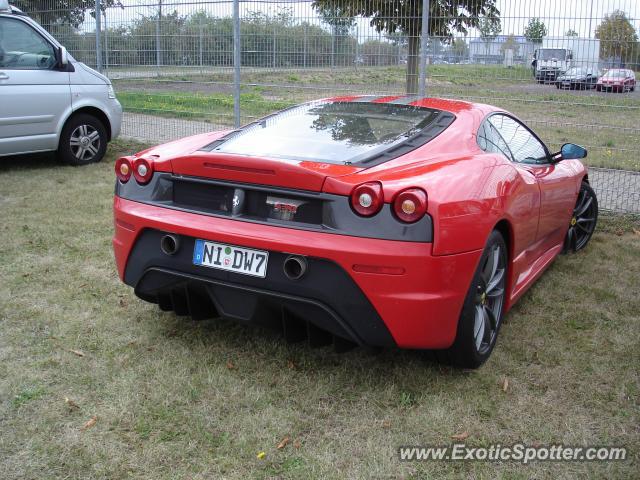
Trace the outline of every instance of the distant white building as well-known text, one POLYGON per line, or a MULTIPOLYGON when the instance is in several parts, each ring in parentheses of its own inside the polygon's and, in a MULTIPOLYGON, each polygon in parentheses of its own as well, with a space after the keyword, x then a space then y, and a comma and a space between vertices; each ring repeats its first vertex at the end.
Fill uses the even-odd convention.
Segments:
POLYGON ((481 38, 477 38, 470 41, 469 46, 469 55, 471 63, 502 64, 505 58, 505 44, 510 36, 515 41, 515 48, 513 54, 513 62, 521 64, 529 64, 532 58, 533 52, 537 47, 535 43, 529 41, 523 36, 515 36, 499 35, 488 41, 481 38))

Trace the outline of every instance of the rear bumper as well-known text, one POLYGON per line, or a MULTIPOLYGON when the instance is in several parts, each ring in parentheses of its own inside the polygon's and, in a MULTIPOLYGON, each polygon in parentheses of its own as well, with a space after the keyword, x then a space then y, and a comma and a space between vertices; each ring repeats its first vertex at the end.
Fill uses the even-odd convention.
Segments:
POLYGON ((280 308, 338 336, 351 339, 358 343, 374 345, 396 345, 407 348, 447 348, 455 338, 457 322, 467 290, 481 253, 477 251, 447 256, 432 256, 430 243, 393 241, 305 231, 226 219, 173 210, 126 200, 116 196, 114 202, 115 233, 113 243, 119 275, 142 298, 183 313, 192 313, 191 304, 203 305, 202 296, 207 297, 222 316, 248 321, 272 321, 274 311, 280 308), (264 279, 195 266, 191 263, 193 242, 197 238, 270 251, 267 275, 264 279), (310 267, 306 276, 298 282, 288 280, 281 271, 285 254, 303 255, 309 258, 310 267), (159 244, 162 231, 181 235, 181 252, 171 257, 162 253, 159 244), (368 273, 372 267, 393 267, 393 274, 368 273), (183 312, 186 303, 189 311, 183 312))
POLYGON ((160 308, 196 318, 214 318, 219 316, 247 323, 261 324, 280 330, 291 340, 302 340, 308 338, 311 343, 324 344, 333 342, 334 338, 345 339, 360 345, 391 346, 395 343, 388 329, 371 304, 346 272, 333 262, 323 259, 307 257, 308 270, 298 281, 291 281, 284 275, 283 264, 288 255, 281 252, 270 251, 267 278, 259 278, 193 265, 192 261, 195 238, 180 236, 180 249, 172 257, 160 252, 158 246, 165 232, 146 229, 137 240, 125 273, 125 282, 135 288, 136 295, 145 300, 159 304, 160 308))

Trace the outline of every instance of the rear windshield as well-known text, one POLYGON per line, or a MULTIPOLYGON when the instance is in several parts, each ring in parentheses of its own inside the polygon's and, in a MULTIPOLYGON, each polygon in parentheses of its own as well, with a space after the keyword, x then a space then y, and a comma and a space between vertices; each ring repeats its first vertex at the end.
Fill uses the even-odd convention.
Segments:
POLYGON ((333 163, 354 163, 376 155, 403 141, 433 123, 441 111, 413 106, 363 102, 314 102, 289 109, 249 125, 225 138, 221 143, 213 143, 207 150, 234 154, 333 163))

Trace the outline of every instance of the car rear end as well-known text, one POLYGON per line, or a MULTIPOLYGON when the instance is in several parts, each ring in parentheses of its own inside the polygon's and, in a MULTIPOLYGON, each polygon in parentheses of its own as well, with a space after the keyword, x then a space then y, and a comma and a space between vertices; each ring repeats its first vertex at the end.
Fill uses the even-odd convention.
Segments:
POLYGON ((380 181, 353 181, 371 165, 381 164, 427 145, 455 120, 451 113, 432 109, 398 110, 396 117, 412 127, 399 133, 398 122, 388 125, 390 110, 376 107, 375 112, 350 100, 319 103, 310 121, 300 128, 312 128, 318 135, 301 136, 294 131, 302 118, 293 110, 235 132, 199 136, 120 159, 116 164, 117 179, 114 206, 115 235, 113 241, 119 275, 142 299, 158 304, 162 309, 197 318, 224 317, 247 323, 258 323, 281 329, 288 340, 308 339, 311 344, 398 346, 414 348, 446 348, 453 341, 460 308, 479 254, 474 252, 442 257, 432 255, 433 221, 428 212, 427 192, 409 182, 386 191, 380 181))

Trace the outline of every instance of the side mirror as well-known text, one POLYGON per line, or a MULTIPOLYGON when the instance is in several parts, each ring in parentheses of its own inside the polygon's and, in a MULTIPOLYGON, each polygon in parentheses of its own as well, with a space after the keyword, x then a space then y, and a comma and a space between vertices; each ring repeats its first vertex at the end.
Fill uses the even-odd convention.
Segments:
POLYGON ((577 159, 587 158, 587 149, 576 144, 566 143, 561 148, 560 152, 553 155, 553 159, 556 163, 562 160, 577 159))
POLYGON ((68 64, 69 63, 68 54, 66 47, 62 46, 58 48, 58 66, 61 68, 65 68, 68 64))

